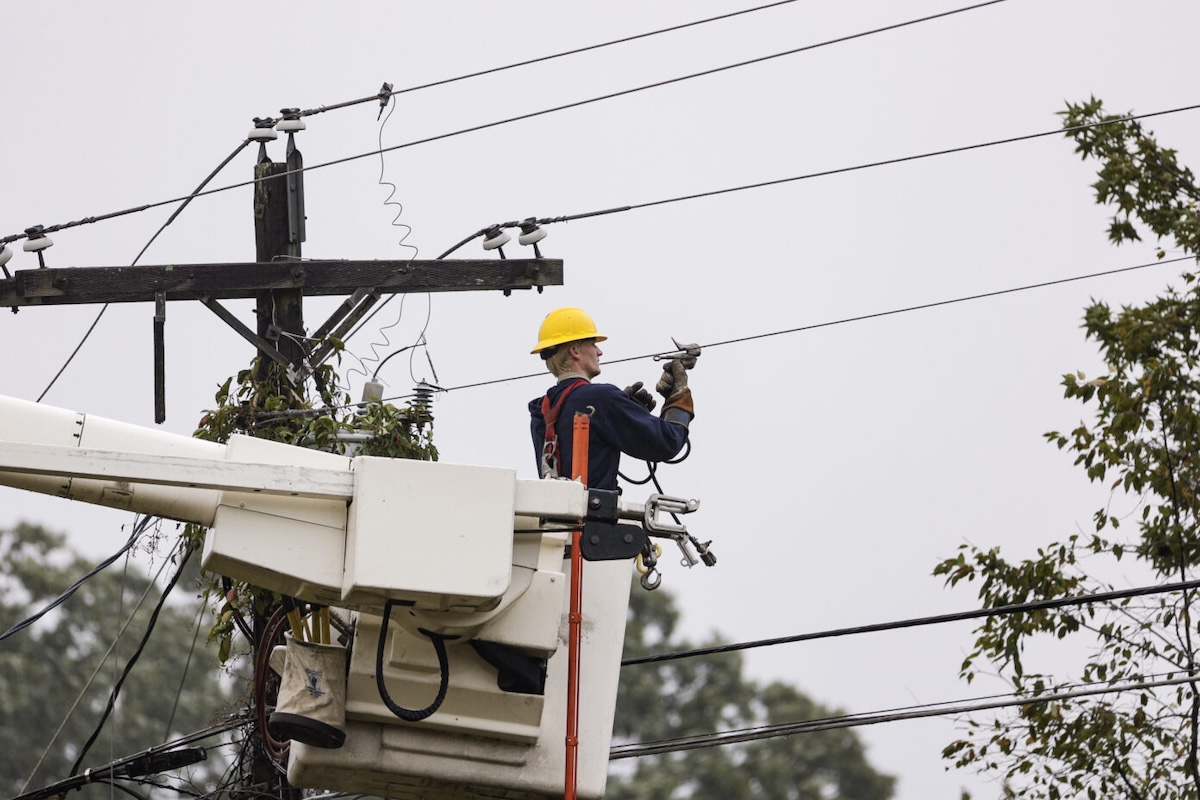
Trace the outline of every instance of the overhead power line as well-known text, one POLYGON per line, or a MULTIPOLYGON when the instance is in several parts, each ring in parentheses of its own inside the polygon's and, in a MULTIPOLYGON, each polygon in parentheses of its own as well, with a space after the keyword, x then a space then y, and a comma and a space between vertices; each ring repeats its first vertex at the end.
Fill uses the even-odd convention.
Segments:
POLYGON ((780 1, 650 31, 516 62, 396 90, 386 88, 375 94, 326 106, 300 111, 299 116, 309 116, 371 102, 385 102, 396 96, 494 74, 522 67, 544 63, 561 58, 605 48, 729 19, 790 4, 798 0, 780 0, 780 1))
POLYGON ((0 642, 32 625, 52 610, 56 608, 71 597, 85 582, 105 569, 130 550, 144 531, 145 526, 137 525, 124 545, 119 550, 92 569, 40 610, 0 634, 0 642))
MULTIPOLYGON (((536 219, 538 225, 572 221, 750 190, 859 171, 1028 141, 1058 135, 1067 135, 1084 130, 1142 120, 1200 109, 1200 103, 1162 110, 976 143, 780 178, 581 213, 536 219)), ((337 165, 447 138, 541 115, 610 97, 606 96, 582 102, 425 138, 332 161, 307 166, 302 169, 276 173, 275 178, 337 165)), ((253 179, 184 196, 74 221, 44 227, 43 232, 49 233, 119 217, 182 201, 254 185, 261 179, 253 179)), ((459 247, 480 235, 481 231, 468 236, 441 256, 446 257, 459 247)), ((27 234, 21 233, 0 238, 0 245, 27 238, 27 234)), ((520 222, 505 222, 499 227, 517 227, 520 222)))
MULTIPOLYGON (((227 718, 225 722, 214 725, 171 742, 149 748, 135 754, 119 758, 103 766, 90 770, 93 775, 123 776, 131 765, 144 764, 155 766, 157 762, 169 762, 174 754, 183 750, 189 745, 243 726, 249 722, 249 712, 244 711, 227 718)), ((28 792, 19 795, 12 800, 39 800, 56 795, 62 795, 72 789, 79 788, 86 780, 76 778, 63 780, 52 785, 28 792)), ((207 745, 210 750, 223 745, 207 745)))
MULTIPOLYGON (((995 297, 1129 272, 1167 264, 1197 260, 1196 256, 1184 256, 1170 259, 1163 259, 1136 265, 1091 273, 1084 275, 1058 279, 915 305, 880 312, 876 312, 788 329, 753 335, 711 343, 703 347, 712 348, 823 328, 846 323, 863 321, 977 300, 995 297)), ((628 358, 606 362, 610 364, 633 359, 628 358)), ((649 354, 633 358, 648 358, 655 354, 649 354)))
MULTIPOLYGON (((62 732, 116 647, 148 597, 151 590, 155 588, 159 577, 170 562, 170 557, 164 559, 153 579, 147 585, 128 616, 117 632, 108 648, 98 661, 94 669, 68 710, 37 761, 22 785, 21 792, 25 791, 40 767, 53 748, 62 732)), ((134 526, 143 532, 155 518, 142 515, 134 526)))
POLYGON ((1083 605, 1087 605, 1150 595, 1184 591, 1200 587, 1200 580, 1188 581, 1127 589, 1070 597, 1059 598, 917 618, 821 631, 754 641, 713 646, 625 659, 621 662, 622 666, 662 662, 798 642, 910 628, 1083 605))
MULTIPOLYGON (((234 158, 243 149, 250 144, 251 139, 246 139, 231 152, 197 187, 192 193, 185 197, 180 205, 158 229, 146 243, 132 261, 130 266, 135 266, 153 243, 182 212, 207 184, 213 180, 234 158)), ((63 364, 37 398, 38 403, 42 400, 69 366, 97 326, 109 306, 106 302, 100 309, 90 325, 63 364)))
POLYGON ((107 703, 91 735, 79 751, 69 774, 73 776, 78 773, 87 754, 99 736, 107 720, 114 710, 122 687, 141 656, 155 628, 158 619, 168 597, 185 571, 185 567, 194 551, 193 547, 183 546, 182 541, 180 547, 183 552, 176 570, 163 590, 159 600, 152 612, 142 637, 132 655, 125 665, 119 677, 111 689, 107 703))
MULTIPOLYGON (((883 311, 863 314, 725 340, 700 345, 708 349, 857 322, 1011 294, 1150 268, 1155 266, 1197 260, 1192 256, 1185 256, 1064 278, 902 307, 883 311)), ((529 379, 546 377, 545 371, 531 373, 469 383, 445 388, 446 392, 470 389, 529 379)), ((655 352, 603 361, 605 366, 647 359, 659 354, 655 352)))
MULTIPOLYGON (((1008 1, 1006 0, 988 0, 988 1, 832 39, 792 49, 598 96, 512 117, 431 136, 384 148, 306 166, 301 169, 272 174, 273 178, 335 166, 395 151, 559 112, 720 73, 820 48, 923 23, 1008 1)), ((182 201, 191 197, 201 197, 254 185, 266 178, 256 178, 188 195, 76 220, 43 227, 41 233, 47 234, 78 226, 107 220, 182 201)), ((27 238, 28 234, 23 232, 0 238, 1 245, 27 238)), ((638 208, 672 201, 656 201, 632 207, 638 208)), ((1061 129, 1038 135, 1062 133, 1061 129)), ((793 178, 775 183, 801 179, 793 178)), ((1103 124, 1114 124, 1116 120, 1103 124)))
POLYGON ((1008 699, 955 705, 941 704, 909 710, 875 712, 816 720, 772 725, 736 731, 712 733, 674 739, 614 746, 610 750, 610 760, 614 760, 730 745, 745 742, 834 729, 847 728, 937 716, 951 716, 1015 706, 1024 706, 1119 692, 1135 691, 1197 682, 1194 675, 1157 680, 1103 685, 1059 693, 1012 697, 1008 699))

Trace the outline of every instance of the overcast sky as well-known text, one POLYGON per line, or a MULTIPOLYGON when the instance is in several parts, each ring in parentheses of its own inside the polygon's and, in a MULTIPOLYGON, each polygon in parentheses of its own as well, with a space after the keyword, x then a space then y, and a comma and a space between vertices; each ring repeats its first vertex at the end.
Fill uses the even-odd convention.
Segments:
MULTIPOLYGON (((688 461, 659 471, 665 491, 702 500, 690 529, 713 544, 719 565, 687 571, 665 558, 663 584, 679 596, 688 637, 747 640, 973 608, 971 590, 947 591, 929 572, 966 540, 1018 557, 1081 528, 1105 499, 1041 434, 1076 424, 1084 410, 1061 398, 1061 374, 1101 366, 1078 326, 1088 299, 1138 304, 1177 280, 1179 264, 707 348, 692 376, 698 414, 688 461)), ((542 116, 309 172, 306 257, 393 259, 418 255, 429 258, 490 223, 636 205, 1053 130, 1065 103, 1100 96, 1112 111, 1154 112, 1200 103, 1192 78, 1200 4, 1178 0, 1011 0, 976 10, 542 116)), ((565 261, 566 284, 540 293, 459 293, 394 301, 354 340, 343 364, 356 388, 381 357, 426 333, 437 384, 456 387, 537 372, 541 362, 528 354, 544 313, 559 305, 584 305, 607 336, 606 359, 670 349, 670 337, 711 344, 1152 262, 1153 242, 1116 249, 1105 241, 1107 210, 1092 203, 1093 167, 1055 136, 553 225, 542 253, 565 261)), ((387 80, 400 89, 750 7, 728 1, 567 3, 102 3, 48 1, 6 4, 0 160, 0 236, 186 195, 244 139, 253 118, 370 96, 387 80)), ((310 117, 298 143, 309 166, 398 145, 960 8, 947 0, 800 1, 729 20, 400 96, 382 132, 375 102, 310 117)), ((821 701, 854 712, 976 696, 955 674, 972 640, 966 624, 759 649, 745 656, 755 679, 785 679, 821 701)), ((152 304, 113 305, 43 402, 153 427, 152 304)), ((436 441, 444 461, 510 467, 535 478, 525 405, 549 383, 540 377, 452 391, 436 397, 436 441)), ((189 435, 220 382, 248 364, 251 348, 199 303, 175 302, 166 317, 168 431, 189 435)), ((0 316, 0 395, 38 399, 100 310, 60 305, 0 316)), ((938 753, 956 734, 951 719, 862 728, 874 765, 898 776, 900 800, 997 794, 981 777, 945 771, 938 753)), ((254 259, 251 189, 241 188, 198 199, 159 238, 140 263, 234 262, 254 259)), ((170 206, 55 233, 48 266, 127 266, 174 208, 170 206)), ((0 526, 25 518, 65 531, 96 558, 117 549, 129 516, 0 488, 0 526)), ((1196 166, 1200 111, 1153 118, 1146 126, 1196 166)), ((379 374, 394 395, 435 377, 424 355, 392 358, 379 374)), ((601 378, 621 385, 657 377, 649 359, 611 366, 601 378)), ((250 179, 255 153, 246 149, 213 181, 214 188, 250 179)), ((306 303, 309 329, 323 322, 336 300, 306 303)), ((35 268, 34 256, 18 251, 9 269, 35 268)), ((249 324, 249 303, 229 304, 249 324)), ((457 255, 485 258, 475 242, 457 255)))

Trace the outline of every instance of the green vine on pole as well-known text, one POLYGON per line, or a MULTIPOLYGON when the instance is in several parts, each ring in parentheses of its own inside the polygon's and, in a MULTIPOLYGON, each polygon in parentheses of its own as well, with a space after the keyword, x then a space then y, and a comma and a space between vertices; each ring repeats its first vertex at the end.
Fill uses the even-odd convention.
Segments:
MULTIPOLYGON (((278 364, 257 357, 250 366, 224 382, 215 394, 216 408, 205 411, 193 436, 222 444, 236 433, 342 455, 359 455, 436 461, 438 454, 432 440, 433 418, 428 406, 420 397, 401 407, 381 401, 353 402, 348 393, 338 387, 342 384, 332 365, 319 365, 302 385, 295 387, 278 364)), ((232 658, 236 619, 267 615, 281 603, 277 592, 205 573, 203 590, 214 607, 215 618, 208 639, 217 642, 220 661, 225 662, 232 658)), ((200 543, 207 529, 195 524, 187 526, 185 535, 200 543)))

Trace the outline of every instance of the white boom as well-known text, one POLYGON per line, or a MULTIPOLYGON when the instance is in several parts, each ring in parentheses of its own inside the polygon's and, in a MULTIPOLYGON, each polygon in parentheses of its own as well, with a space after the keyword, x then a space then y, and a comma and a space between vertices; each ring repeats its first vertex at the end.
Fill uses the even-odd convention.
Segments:
MULTIPOLYGON (((293 784, 402 798, 437 790, 439 798, 517 797, 561 794, 563 784, 566 648, 559 647, 565 625, 568 580, 562 567, 566 530, 586 518, 587 489, 577 482, 518 480, 513 470, 367 457, 345 457, 243 436, 218 444, 0 396, 0 484, 207 526, 201 563, 206 569, 304 600, 359 611, 347 685, 346 746, 334 751, 293 742, 288 775, 293 784), (374 655, 380 636, 385 637, 384 679, 393 697, 428 698, 436 689, 439 671, 425 632, 458 637, 448 649, 450 687, 439 710, 420 723, 403 722, 383 705, 376 690, 374 655), (548 663, 544 693, 516 693, 498 688, 496 669, 463 643, 473 639, 494 643, 548 663), (384 631, 379 613, 389 599, 406 606, 384 631)), ((603 795, 630 581, 629 559, 590 563, 584 588, 585 616, 578 788, 581 799, 596 800, 603 795)), ((621 503, 621 517, 642 517, 647 507, 621 503)))

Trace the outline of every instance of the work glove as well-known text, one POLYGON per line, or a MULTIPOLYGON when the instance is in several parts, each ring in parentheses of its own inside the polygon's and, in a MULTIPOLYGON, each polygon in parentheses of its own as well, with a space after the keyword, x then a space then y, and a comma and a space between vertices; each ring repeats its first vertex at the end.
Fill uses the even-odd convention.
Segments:
POLYGON ((663 373, 655 387, 657 392, 669 401, 674 394, 687 389, 688 381, 686 367, 681 359, 673 359, 664 363, 663 373))
POLYGON ((681 344, 672 337, 672 341, 679 350, 685 353, 683 357, 679 359, 685 369, 690 370, 696 365, 698 358, 701 354, 701 346, 697 343, 681 344))
POLYGON ((695 414, 692 392, 688 386, 687 369, 682 359, 668 361, 664 366, 664 372, 655 388, 666 399, 661 414, 664 420, 688 427, 695 414))
POLYGON ((646 408, 647 411, 653 411, 656 405, 657 401, 649 391, 644 388, 643 382, 639 381, 632 385, 625 388, 624 393, 636 402, 646 408))
POLYGON ((701 346, 695 343, 683 344, 672 338, 673 342, 681 355, 664 362, 663 373, 655 388, 663 397, 669 400, 673 393, 682 391, 687 388, 687 371, 695 366, 701 353, 701 346))

